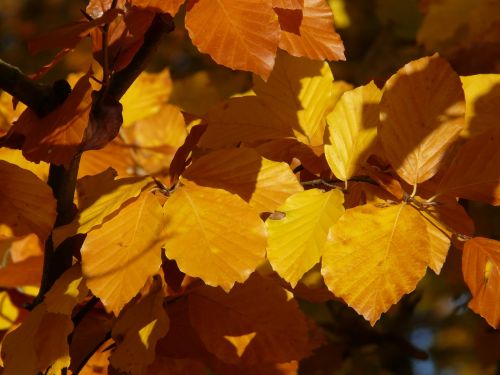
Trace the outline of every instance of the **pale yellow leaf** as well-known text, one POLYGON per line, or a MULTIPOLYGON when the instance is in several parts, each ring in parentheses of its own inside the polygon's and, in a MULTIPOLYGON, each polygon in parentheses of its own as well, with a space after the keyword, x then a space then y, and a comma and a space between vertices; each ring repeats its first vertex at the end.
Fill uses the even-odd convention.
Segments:
POLYGON ((267 256, 274 270, 294 288, 298 280, 320 260, 326 241, 329 229, 339 218, 344 213, 343 200, 343 194, 338 190, 333 190, 326 192, 316 189, 312 189, 295 194, 288 198, 284 204, 278 208, 276 212, 285 215, 281 218, 276 219, 269 217, 266 222, 268 230, 268 241, 267 256))
POLYGON ((332 112, 327 116, 328 130, 325 135, 325 154, 327 162, 337 178, 346 181, 355 175, 366 161, 376 145, 377 129, 379 122, 379 104, 381 97, 381 92, 372 81, 369 84, 344 93, 332 112))

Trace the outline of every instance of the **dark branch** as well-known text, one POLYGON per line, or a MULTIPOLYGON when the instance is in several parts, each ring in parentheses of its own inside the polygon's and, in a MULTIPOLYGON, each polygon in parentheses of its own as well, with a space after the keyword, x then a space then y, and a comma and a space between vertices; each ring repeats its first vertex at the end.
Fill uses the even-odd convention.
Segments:
POLYGON ((145 34, 143 44, 131 62, 127 67, 113 75, 110 81, 109 88, 106 93, 118 101, 121 98, 139 75, 146 67, 150 58, 155 52, 160 41, 163 36, 174 30, 174 23, 172 17, 167 14, 162 14, 158 13, 154 18, 150 27, 145 34))
POLYGON ((61 98, 56 87, 37 83, 22 73, 20 69, 7 63, 0 59, 0 89, 4 90, 18 100, 26 105, 40 116, 46 115, 61 103, 61 98))

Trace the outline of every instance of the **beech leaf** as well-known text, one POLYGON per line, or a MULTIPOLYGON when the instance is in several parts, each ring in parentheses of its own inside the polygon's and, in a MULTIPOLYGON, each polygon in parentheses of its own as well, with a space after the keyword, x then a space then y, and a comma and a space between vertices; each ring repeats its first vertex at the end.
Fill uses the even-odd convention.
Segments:
POLYGON ((107 310, 117 315, 126 303, 130 301, 140 290, 144 285, 148 278, 158 272, 161 262, 161 245, 164 240, 162 234, 165 223, 161 206, 153 194, 145 192, 136 200, 128 204, 109 220, 105 222, 99 227, 88 233, 81 250, 82 258, 82 270, 88 287, 101 301, 107 310))
POLYGON ((472 294, 472 299, 469 303, 469 307, 484 318, 495 329, 500 329, 500 309, 498 305, 500 298, 500 242, 495 240, 481 237, 476 237, 466 242, 464 248, 462 259, 462 267, 464 278, 472 294))
POLYGON ((438 170, 448 148, 457 138, 464 125, 465 104, 464 95, 459 77, 445 60, 436 55, 415 60, 407 64, 388 80, 385 86, 380 105, 381 109, 379 131, 379 135, 387 158, 400 177, 411 185, 423 182, 434 176, 438 170))
POLYGON ((317 189, 313 189, 297 193, 289 197, 283 205, 277 209, 277 212, 285 214, 283 218, 276 220, 271 217, 267 219, 268 239, 267 257, 275 271, 293 287, 295 287, 300 278, 320 260, 326 242, 329 229, 344 213, 343 200, 343 194, 338 190, 332 190, 328 192, 323 192, 317 189))
POLYGON ((267 79, 273 68, 279 40, 279 26, 273 10, 271 0, 195 0, 189 0, 186 13, 185 24, 194 45, 202 52, 207 53, 218 63, 234 69, 250 71, 260 75, 263 79, 267 79))
POLYGON ((188 275, 201 278, 207 285, 220 286, 228 292, 236 282, 244 282, 264 259, 266 243, 266 229, 257 212, 239 197, 224 190, 198 186, 191 183, 180 188, 169 198, 164 208, 167 222, 165 248, 167 257, 176 261, 180 270, 188 275))
POLYGON ((373 325, 383 314, 404 295, 414 290, 418 282, 424 275, 430 260, 430 244, 425 221, 415 209, 405 204, 382 207, 372 204, 368 204, 350 209, 331 227, 331 238, 327 241, 322 262, 322 272, 327 286, 335 295, 345 300, 347 304, 353 308, 373 325))
POLYGON ((182 175, 182 181, 190 180, 198 185, 222 189, 237 194, 259 212, 272 212, 286 200, 290 195, 303 190, 289 166, 284 163, 273 162, 260 156, 251 148, 236 148, 234 149, 225 149, 212 152, 196 160, 182 175))

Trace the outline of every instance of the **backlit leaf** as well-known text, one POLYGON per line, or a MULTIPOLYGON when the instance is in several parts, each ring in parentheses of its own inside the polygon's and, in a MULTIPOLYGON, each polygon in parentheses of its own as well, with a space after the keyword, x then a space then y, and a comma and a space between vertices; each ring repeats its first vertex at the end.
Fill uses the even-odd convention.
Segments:
POLYGON ((483 133, 467 141, 458 151, 449 167, 447 167, 437 189, 437 194, 450 194, 468 199, 483 201, 495 205, 500 205, 500 173, 499 169, 500 161, 500 149, 499 145, 500 137, 500 128, 495 128, 483 133))
POLYGON ((164 206, 167 222, 165 247, 167 257, 176 261, 181 271, 193 277, 200 277, 207 285, 220 286, 228 292, 236 282, 244 282, 264 259, 266 243, 266 229, 257 212, 239 197, 223 190, 197 186, 192 183, 177 189, 164 206))
POLYGON ((6 238, 13 236, 21 236, 34 233, 43 240, 47 238, 52 229, 56 216, 56 202, 53 196, 51 188, 32 173, 13 164, 0 160, 0 213, 0 238, 6 238))
POLYGON ((241 142, 250 142, 260 140, 278 139, 295 137, 301 142, 312 145, 323 145, 323 134, 326 124, 325 116, 333 108, 336 91, 333 85, 333 77, 328 64, 290 56, 285 53, 279 53, 275 67, 267 83, 254 75, 254 90, 256 95, 233 98, 217 106, 208 113, 207 118, 208 125, 207 130, 200 141, 200 146, 208 148, 218 148, 229 145, 235 145, 241 142))
POLYGON ((123 105, 123 127, 129 127, 136 121, 155 114, 159 112, 163 104, 165 104, 170 96, 172 89, 172 83, 169 71, 170 70, 166 69, 158 73, 154 73, 142 72, 119 102, 123 105))
POLYGON ((336 296, 340 297, 373 325, 379 319, 381 314, 385 312, 404 295, 414 290, 418 282, 424 275, 430 259, 430 245, 425 221, 414 208, 404 204, 382 207, 370 204, 349 209, 331 228, 331 237, 324 250, 322 272, 327 286, 336 296))
POLYGON ((307 354, 308 338, 308 329, 305 318, 294 299, 289 299, 287 292, 274 282, 254 274, 248 281, 241 285, 236 285, 228 295, 220 289, 205 287, 197 290, 189 295, 189 311, 192 324, 208 350, 226 363, 239 363, 248 365, 268 363, 284 362, 294 359, 301 359, 307 354))
POLYGON ((218 63, 234 69, 250 71, 259 75, 263 78, 267 79, 273 67, 279 40, 279 25, 273 10, 271 0, 220 0, 216 1, 210 0, 190 0, 188 3, 185 24, 193 43, 202 52, 207 53, 218 63))
POLYGON ((160 248, 163 241, 162 232, 165 224, 162 209, 155 196, 150 193, 143 193, 138 199, 123 207, 117 215, 105 222, 99 227, 88 233, 81 250, 83 274, 89 288, 102 302, 107 310, 117 315, 126 303, 134 297, 144 285, 148 278, 158 272, 161 262, 161 253, 160 248))
POLYGON ((272 4, 273 8, 292 9, 302 9, 304 5, 304 0, 272 0, 272 4))
POLYGON ((462 82, 466 101, 465 128, 460 135, 468 138, 474 137, 491 128, 499 128, 498 122, 500 98, 500 74, 479 74, 476 75, 460 77, 462 82))
POLYGON ((344 49, 343 43, 339 34, 335 32, 332 11, 326 1, 322 0, 304 0, 304 5, 298 30, 287 27, 286 18, 294 15, 288 11, 278 10, 281 29, 279 47, 287 51, 292 55, 318 60, 345 60, 344 49))
POLYGON ((180 7, 186 0, 132 0, 132 5, 143 8, 148 8, 153 10, 160 11, 165 13, 169 13, 170 15, 175 16, 180 7))
POLYGON ((88 122, 92 101, 91 94, 92 88, 89 81, 89 74, 81 77, 64 103, 41 119, 31 109, 26 109, 8 133, 13 136, 18 134, 25 137, 22 148, 24 157, 29 160, 37 163, 44 161, 64 166, 68 168, 82 141, 88 122))
POLYGON ((0 268, 0 287, 7 288, 15 288, 23 286, 38 286, 42 277, 43 261, 43 256, 33 256, 19 262, 13 262, 0 268))
POLYGON ((81 267, 78 263, 66 271, 57 281, 53 287, 49 290, 45 296, 44 303, 48 312, 63 314, 70 316, 74 307, 87 296, 88 290, 83 280, 81 267))
POLYGON ((65 239, 79 233, 87 233, 94 228, 100 225, 111 215, 115 213, 129 200, 137 197, 140 193, 151 181, 150 179, 134 177, 119 179, 115 180, 116 173, 111 168, 100 174, 95 176, 88 176, 84 177, 78 181, 79 205, 79 212, 76 218, 69 224, 56 228, 53 233, 53 240, 56 247, 65 239))
POLYGON ((325 136, 325 155, 330 167, 337 178, 346 181, 352 177, 367 160, 376 143, 377 129, 379 122, 379 104, 381 96, 380 90, 372 83, 344 93, 332 112, 327 116, 328 130, 325 136))
POLYGON ((234 148, 214 151, 196 160, 182 175, 183 179, 192 181, 199 185, 222 189, 238 195, 246 201, 259 212, 272 212, 286 200, 290 195, 303 190, 289 166, 284 163, 277 163, 261 157, 251 148, 234 148))
POLYGON ((146 369, 155 360, 155 350, 157 341, 167 333, 169 326, 169 321, 168 316, 163 307, 163 302, 164 296, 161 288, 158 289, 124 311, 115 324, 112 330, 112 336, 117 344, 117 348, 113 352, 110 358, 110 364, 115 368, 127 373, 134 375, 140 375, 145 374, 146 369))
POLYGON ((500 309, 498 303, 500 299, 500 242, 495 240, 481 237, 476 237, 466 242, 464 248, 462 259, 462 268, 465 281, 471 291, 473 297, 469 304, 469 307, 484 318, 494 329, 500 329, 500 309))
POLYGON ((459 77, 444 59, 435 55, 410 62, 389 79, 384 88, 381 103, 381 122, 379 128, 379 135, 388 160, 399 175, 408 183, 412 185, 425 181, 432 177, 437 171, 448 147, 456 140, 464 125, 464 116, 465 110, 464 95, 459 77))
POLYGON ((329 229, 339 218, 344 213, 343 200, 343 194, 338 190, 332 190, 328 192, 323 192, 317 189, 313 189, 291 195, 277 211, 284 214, 283 218, 276 220, 271 217, 266 220, 268 231, 268 241, 267 256, 274 270, 294 288, 300 278, 320 260, 326 241, 329 229))

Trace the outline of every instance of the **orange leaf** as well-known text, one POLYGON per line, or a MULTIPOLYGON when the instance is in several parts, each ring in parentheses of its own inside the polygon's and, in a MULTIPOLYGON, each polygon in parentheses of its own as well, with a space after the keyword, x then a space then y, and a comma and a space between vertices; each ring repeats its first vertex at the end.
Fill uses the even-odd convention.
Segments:
POLYGON ((281 28, 279 47, 287 51, 292 55, 302 57, 318 60, 324 60, 324 59, 336 61, 341 60, 345 60, 344 50, 344 46, 339 34, 335 32, 332 11, 326 1, 322 0, 304 0, 304 4, 301 21, 297 31, 295 26, 290 26, 290 22, 294 24, 298 23, 289 17, 295 18, 295 12, 287 10, 276 9, 278 15, 281 28))
POLYGON ((408 183, 412 185, 423 182, 435 175, 448 148, 457 138, 464 125, 465 104, 464 95, 459 77, 445 60, 436 55, 410 62, 389 79, 384 88, 381 103, 381 122, 379 126, 379 135, 387 158, 398 174, 408 183))
POLYGON ((43 34, 30 40, 28 46, 32 54, 35 54, 48 49, 72 49, 94 29, 112 21, 122 12, 118 9, 112 9, 105 12, 97 18, 91 21, 85 20, 70 23, 66 25, 43 34))
POLYGON ((471 291, 473 297, 469 304, 469 307, 484 318, 494 329, 500 329, 500 310, 498 302, 500 301, 500 242, 495 240, 481 237, 476 237, 466 242, 464 248, 462 259, 462 268, 465 281, 471 291))
POLYGON ((302 9, 304 6, 304 0, 272 0, 272 4, 273 8, 290 9, 302 9))
POLYGON ((244 282, 264 259, 266 243, 266 229, 257 212, 239 197, 224 190, 202 187, 191 183, 176 190, 166 203, 164 207, 167 223, 165 248, 167 257, 176 261, 180 270, 190 276, 199 277, 208 285, 219 286, 228 291, 232 288, 235 282, 244 282))
POLYGON ((404 295, 414 290, 418 282, 424 275, 430 259, 429 239, 425 221, 415 209, 405 204, 382 207, 371 203, 348 210, 331 228, 331 238, 327 243, 324 251, 322 272, 327 286, 335 295, 342 298, 353 308, 373 325, 379 319, 381 314, 385 312, 404 295))
POLYGON ((83 273, 89 288, 102 302, 108 311, 112 311, 116 316, 120 312, 124 305, 136 295, 144 285, 148 278, 158 272, 161 262, 161 254, 160 247, 163 240, 161 234, 165 224, 161 207, 155 196, 150 193, 143 193, 138 199, 128 204, 114 217, 89 233, 86 238, 81 250, 83 273))
POLYGON ((9 264, 1 268, 0 269, 0 287, 5 288, 15 288, 25 286, 38 286, 42 277, 43 261, 43 256, 34 256, 18 262, 9 264))
POLYGON ((96 175, 106 170, 111 167, 116 171, 119 177, 123 177, 135 174, 135 163, 132 156, 132 149, 133 147, 126 144, 118 138, 106 145, 103 149, 97 150, 92 150, 84 152, 81 159, 78 176, 79 178, 87 175, 96 175))
POLYGON ((49 186, 42 181, 34 174, 13 164, 0 160, 0 238, 15 236, 23 236, 34 232, 41 240, 45 240, 51 232, 56 216, 56 202, 49 186))
POLYGON ((437 195, 444 194, 450 194, 468 199, 483 201, 495 205, 500 205, 500 130, 496 129, 492 129, 467 141, 458 151, 450 165, 445 171, 437 189, 437 195))
POLYGON ((205 287, 193 291, 189 296, 189 312, 193 326, 208 350, 226 363, 249 365, 268 363, 285 362, 302 358, 308 354, 308 328, 305 318, 294 299, 290 299, 286 291, 279 286, 275 282, 254 274, 248 281, 241 285, 237 285, 228 295, 220 289, 205 287))
POLYGON ((216 1, 210 0, 190 0, 187 6, 187 12, 185 22, 191 39, 201 52, 208 53, 218 63, 234 69, 254 72, 267 80, 273 68, 279 39, 279 26, 271 4, 271 0, 220 0, 216 1))
POLYGON ((194 182, 198 185, 222 189, 238 195, 246 201, 259 212, 272 212, 282 204, 290 195, 304 190, 287 164, 274 162, 261 157, 251 148, 236 148, 234 149, 225 149, 212 152, 196 160, 182 175, 182 181, 189 180, 194 182))
POLYGON ((165 13, 169 13, 171 16, 175 16, 178 11, 180 7, 186 0, 132 0, 132 5, 142 8, 147 8, 165 13))
POLYGON ((92 101, 91 94, 92 88, 89 81, 89 73, 79 79, 70 95, 63 104, 43 118, 39 118, 34 112, 29 109, 25 110, 9 133, 13 136, 22 134, 25 138, 22 148, 23 154, 28 160, 36 162, 45 161, 68 168, 81 143, 88 124, 92 101))

